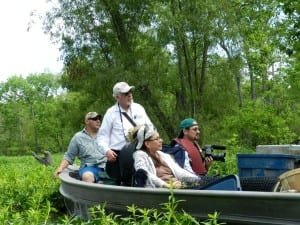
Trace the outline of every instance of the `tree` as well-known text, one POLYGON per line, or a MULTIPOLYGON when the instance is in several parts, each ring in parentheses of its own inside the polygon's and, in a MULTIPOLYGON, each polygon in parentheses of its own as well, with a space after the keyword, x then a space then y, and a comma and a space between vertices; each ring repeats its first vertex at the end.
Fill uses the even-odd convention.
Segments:
POLYGON ((1 139, 1 151, 6 154, 14 154, 27 153, 33 150, 38 152, 46 148, 52 148, 56 149, 56 145, 53 139, 49 138, 56 136, 60 127, 58 126, 60 120, 65 113, 62 113, 58 118, 56 111, 61 111, 57 99, 58 95, 63 93, 58 81, 58 78, 50 74, 42 74, 38 75, 29 75, 26 79, 21 77, 15 76, 11 77, 6 83, 2 83, 0 87, 0 92, 1 106, 0 108, 2 133, 5 138, 1 139))
POLYGON ((237 112, 237 107, 243 108, 243 101, 247 102, 249 98, 255 101, 261 98, 268 102, 269 88, 276 87, 276 81, 275 76, 284 76, 279 72, 269 72, 273 65, 279 65, 285 60, 278 46, 281 40, 285 36, 284 29, 290 24, 282 15, 277 0, 251 1, 234 0, 213 2, 192 0, 188 1, 177 0, 163 1, 158 0, 137 2, 131 1, 76 1, 61 0, 55 9, 50 10, 46 19, 46 31, 62 43, 63 56, 65 61, 64 87, 91 97, 84 105, 88 106, 92 104, 103 111, 112 104, 111 91, 113 84, 118 81, 123 80, 136 85, 135 99, 141 102, 160 131, 170 138, 176 135, 177 125, 182 118, 191 116, 197 119, 210 119, 215 124, 226 116, 237 112))

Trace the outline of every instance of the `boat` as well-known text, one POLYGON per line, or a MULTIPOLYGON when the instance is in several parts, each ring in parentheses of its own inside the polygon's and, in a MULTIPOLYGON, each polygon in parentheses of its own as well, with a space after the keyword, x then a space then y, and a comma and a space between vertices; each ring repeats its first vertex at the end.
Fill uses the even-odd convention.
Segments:
POLYGON ((74 174, 76 174, 76 168, 69 167, 60 174, 61 184, 59 190, 68 203, 69 207, 72 204, 74 214, 84 219, 89 219, 88 209, 89 207, 105 203, 105 209, 118 214, 128 214, 127 210, 127 206, 135 205, 140 208, 151 208, 160 209, 163 203, 167 202, 172 191, 177 201, 179 201, 177 210, 185 212, 197 218, 206 220, 209 214, 216 212, 220 213, 218 219, 221 222, 226 222, 227 224, 284 225, 300 225, 300 193, 293 193, 296 191, 282 190, 276 185, 282 192, 272 191, 254 191, 244 190, 240 191, 236 190, 206 190, 178 189, 172 190, 161 188, 148 188, 130 187, 96 183, 89 183, 78 180, 74 174))

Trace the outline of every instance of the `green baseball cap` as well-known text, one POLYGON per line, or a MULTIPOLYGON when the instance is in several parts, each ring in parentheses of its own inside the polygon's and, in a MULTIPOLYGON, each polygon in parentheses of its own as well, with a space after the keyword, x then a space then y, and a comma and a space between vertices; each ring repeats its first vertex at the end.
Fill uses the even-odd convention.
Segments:
POLYGON ((183 120, 182 120, 180 124, 180 128, 182 129, 186 129, 196 125, 198 125, 198 124, 195 119, 191 118, 187 118, 183 120))

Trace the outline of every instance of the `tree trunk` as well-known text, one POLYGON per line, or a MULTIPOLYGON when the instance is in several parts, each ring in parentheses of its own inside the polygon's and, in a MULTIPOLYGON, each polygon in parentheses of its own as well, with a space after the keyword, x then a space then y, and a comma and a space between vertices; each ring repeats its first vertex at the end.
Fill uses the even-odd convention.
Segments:
MULTIPOLYGON (((181 117, 186 116, 182 113, 186 113, 186 111, 183 111, 182 108, 188 108, 187 99, 186 80, 186 76, 183 64, 183 49, 181 46, 182 41, 181 41, 179 29, 173 24, 173 28, 175 40, 176 48, 176 52, 178 63, 177 62, 178 70, 178 74, 180 82, 180 88, 176 90, 175 97, 176 95, 176 112, 183 114, 178 116, 181 117)), ((173 17, 176 18, 176 10, 177 8, 174 2, 175 1, 172 1, 171 6, 173 17)))
POLYGON ((201 98, 204 92, 205 82, 206 77, 207 73, 207 67, 208 53, 208 49, 210 44, 208 39, 207 34, 204 34, 204 40, 202 54, 201 70, 200 77, 200 81, 198 89, 199 96, 198 97, 198 110, 199 112, 202 107, 201 98))
POLYGON ((38 134, 36 125, 35 116, 35 112, 34 112, 32 103, 29 102, 30 106, 31 119, 33 124, 33 131, 35 151, 38 152, 41 150, 39 145, 38 134))
POLYGON ((243 105, 243 99, 241 89, 241 76, 239 71, 235 71, 235 77, 237 88, 238 95, 239 105, 240 109, 243 105))
POLYGON ((251 92, 250 95, 251 95, 251 99, 254 100, 255 100, 256 96, 255 98, 255 88, 254 84, 255 86, 254 78, 254 74, 253 69, 251 63, 248 63, 249 72, 250 80, 251 89, 250 87, 251 92))
POLYGON ((132 69, 136 70, 136 63, 135 58, 133 53, 133 49, 128 36, 128 32, 125 27, 123 19, 119 11, 118 12, 119 8, 111 7, 111 4, 107 1, 103 1, 110 15, 112 24, 114 28, 117 38, 120 44, 120 48, 122 53, 122 55, 127 56, 123 58, 123 59, 125 70, 132 70, 132 69))
POLYGON ((157 101, 153 96, 151 91, 148 86, 148 85, 145 84, 140 87, 139 88, 143 94, 142 93, 141 98, 151 106, 151 108, 159 122, 170 139, 175 137, 176 135, 174 125, 174 121, 172 121, 172 119, 166 116, 164 112, 159 105, 157 101))
POLYGON ((225 51, 228 58, 229 63, 235 77, 236 85, 237 88, 238 102, 239 107, 241 108, 243 104, 243 101, 241 89, 241 80, 240 67, 238 66, 239 54, 238 54, 235 56, 233 56, 225 44, 226 43, 222 40, 221 39, 220 45, 224 51, 225 51))

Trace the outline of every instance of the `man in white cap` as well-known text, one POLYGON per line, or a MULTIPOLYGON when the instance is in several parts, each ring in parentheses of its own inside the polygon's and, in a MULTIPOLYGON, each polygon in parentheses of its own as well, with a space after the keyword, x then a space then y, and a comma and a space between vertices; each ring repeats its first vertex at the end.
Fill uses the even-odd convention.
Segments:
POLYGON ((119 154, 122 147, 126 145, 127 141, 126 138, 128 131, 134 127, 139 125, 146 124, 149 126, 153 126, 151 121, 146 113, 144 108, 140 104, 133 102, 133 94, 134 86, 130 86, 125 82, 119 82, 114 85, 113 90, 113 96, 117 102, 113 106, 108 109, 105 114, 100 128, 97 135, 97 141, 99 145, 103 147, 106 156, 108 161, 106 167, 107 171, 106 171, 109 176, 116 179, 119 184, 120 171, 119 164, 119 154))
POLYGON ((76 157, 78 157, 81 163, 79 173, 81 180, 88 182, 97 182, 100 180, 101 174, 104 170, 106 161, 106 157, 103 153, 103 151, 96 141, 96 136, 101 124, 102 116, 96 112, 88 112, 85 117, 85 126, 83 130, 76 133, 71 140, 69 144, 68 149, 65 153, 63 159, 58 167, 55 172, 56 177, 66 168, 73 163, 76 157))

